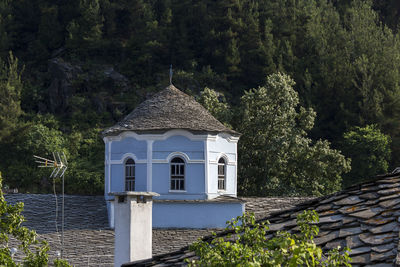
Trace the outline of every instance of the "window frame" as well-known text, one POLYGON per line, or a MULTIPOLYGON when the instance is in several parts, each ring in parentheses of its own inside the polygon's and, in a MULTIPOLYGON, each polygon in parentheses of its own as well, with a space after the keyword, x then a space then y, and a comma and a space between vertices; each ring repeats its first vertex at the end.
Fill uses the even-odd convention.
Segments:
POLYGON ((227 181, 226 177, 227 169, 227 161, 224 157, 220 157, 218 161, 217 162, 217 190, 221 192, 225 192, 226 190, 226 185, 227 181), (224 174, 220 174, 220 167, 222 167, 223 173, 224 174), (221 183, 223 186, 220 187, 221 183))
POLYGON ((125 161, 124 166, 124 185, 125 191, 135 191, 136 183, 136 164, 135 160, 131 158, 127 158, 125 161), (133 190, 129 190, 127 189, 132 189, 133 187, 133 190))
POLYGON ((170 160, 169 169, 169 174, 170 178, 169 185, 169 192, 186 192, 186 162, 182 157, 176 156, 170 160), (176 162, 173 161, 175 160, 176 162))

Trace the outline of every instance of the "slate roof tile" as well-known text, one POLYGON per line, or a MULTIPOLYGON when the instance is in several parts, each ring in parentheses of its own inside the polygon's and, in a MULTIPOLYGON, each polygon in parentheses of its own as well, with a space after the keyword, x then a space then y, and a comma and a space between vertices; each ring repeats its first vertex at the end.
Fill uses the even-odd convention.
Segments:
POLYGON ((353 248, 349 253, 350 256, 358 255, 359 254, 363 254, 371 251, 371 247, 367 247, 365 246, 363 247, 353 248))
POLYGON ((384 210, 378 207, 376 207, 374 208, 366 209, 362 211, 351 213, 348 215, 353 216, 358 218, 367 219, 379 214, 384 210))
POLYGON ((203 133, 208 132, 220 133, 221 132, 228 133, 235 136, 239 136, 240 134, 228 128, 216 119, 200 104, 192 97, 184 93, 172 85, 170 85, 150 98, 144 101, 121 121, 115 125, 103 131, 103 136, 110 136, 117 135, 125 131, 134 131, 139 133, 154 132, 164 132, 171 129, 185 129, 190 131, 203 133))
POLYGON ((338 201, 333 202, 333 204, 338 205, 353 205, 361 202, 364 201, 357 196, 350 196, 348 197, 347 197, 338 201))
POLYGON ((393 241, 396 234, 390 233, 376 235, 369 233, 364 233, 359 235, 360 239, 366 244, 371 245, 379 245, 389 243, 393 241))
POLYGON ((346 246, 350 248, 351 249, 358 248, 356 247, 364 246, 364 244, 361 240, 358 235, 353 235, 355 236, 350 236, 346 237, 346 246))
POLYGON ((359 198, 368 199, 375 199, 379 197, 379 195, 378 194, 373 192, 368 192, 370 193, 366 193, 359 195, 359 198))
MULTIPOLYGON (((316 244, 321 245, 324 250, 339 245, 348 247, 352 249, 351 256, 353 266, 400 266, 400 248, 399 239, 400 217, 400 189, 398 185, 400 181, 399 174, 380 176, 369 182, 357 185, 343 191, 322 198, 309 200, 290 209, 275 213, 258 220, 260 222, 269 221, 273 224, 268 236, 272 236, 273 231, 284 230, 295 231, 299 229, 293 224, 293 216, 306 209, 314 209, 320 212, 320 221, 318 225, 320 229, 320 234, 314 240, 316 244)), ((157 263, 165 263, 163 257, 168 255, 159 255, 151 260, 127 264, 123 266, 152 266, 157 263)), ((186 252, 182 250, 178 252, 184 256, 186 252)), ((227 233, 221 232, 217 236, 223 236, 227 233)), ((203 240, 212 240, 211 236, 203 240)))
POLYGON ((400 193, 400 188, 390 188, 392 189, 379 190, 377 193, 381 195, 390 195, 394 193, 400 193))
POLYGON ((362 231, 360 227, 355 227, 351 228, 344 228, 339 230, 339 237, 343 237, 351 235, 355 235, 361 233, 362 231))

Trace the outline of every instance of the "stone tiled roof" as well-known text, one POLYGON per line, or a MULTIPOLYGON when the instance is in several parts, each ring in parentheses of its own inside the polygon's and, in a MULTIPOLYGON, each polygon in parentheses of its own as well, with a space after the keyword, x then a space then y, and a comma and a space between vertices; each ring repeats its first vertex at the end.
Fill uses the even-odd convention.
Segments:
MULTIPOLYGON (((268 220, 271 224, 270 233, 280 230, 295 231, 297 214, 307 209, 316 210, 320 216, 319 226, 320 232, 314 241, 324 249, 330 249, 339 246, 343 247, 348 246, 351 250, 352 266, 400 266, 399 239, 400 215, 400 178, 399 174, 378 177, 373 181, 358 185, 332 195, 308 201, 288 210, 277 212, 258 221, 268 220)), ((162 255, 155 256, 150 260, 127 264, 123 266, 180 266, 185 265, 184 260, 196 257, 186 246, 177 251, 162 255)), ((225 236, 227 232, 221 232, 216 236, 225 236)), ((210 240, 215 237, 207 237, 203 240, 210 240)))
POLYGON ((217 133, 224 132, 236 136, 240 134, 226 127, 216 119, 200 104, 192 97, 182 92, 171 84, 166 88, 142 103, 121 121, 117 124, 107 129, 103 133, 104 136, 110 136, 117 135, 125 131, 133 131, 141 133, 164 132, 171 129, 183 129, 199 133, 208 133, 206 132, 217 133))
MULTIPOLYGON (((111 266, 113 263, 114 245, 114 232, 108 228, 106 205, 103 196, 77 196, 65 195, 65 216, 64 255, 70 262, 76 266, 111 266)), ((49 257, 52 260, 55 256, 57 251, 61 251, 61 197, 58 197, 58 229, 60 234, 57 234, 55 224, 55 199, 53 195, 47 194, 9 194, 4 196, 9 203, 24 202, 24 210, 23 214, 26 220, 23 225, 34 230, 39 234, 39 239, 43 239, 48 241, 50 246, 49 257)), ((21 255, 17 252, 16 256, 18 260, 21 255)), ((9 244, 10 248, 16 244, 9 244)))
MULTIPOLYGON (((103 196, 77 196, 65 195, 65 215, 64 254, 66 259, 75 266, 112 266, 114 257, 114 231, 108 228, 106 205, 103 196)), ((24 225, 32 229, 36 230, 39 235, 39 239, 44 239, 48 241, 50 245, 49 255, 51 260, 55 257, 56 251, 60 251, 60 234, 57 234, 55 226, 55 199, 53 195, 45 194, 9 194, 5 196, 8 203, 25 202, 23 215, 27 218, 24 225)), ((153 254, 155 256, 175 251, 194 242, 199 238, 211 235, 212 231, 221 232, 221 229, 153 229, 153 254)), ((292 206, 297 203, 306 200, 301 198, 244 198, 246 201, 247 210, 258 213, 258 209, 267 209, 264 214, 268 214, 268 210, 284 209, 292 206)), ((58 197, 58 218, 60 221, 61 215, 61 197, 58 197)), ((16 244, 12 242, 8 245, 13 248, 16 244)), ((17 253, 15 258, 20 259, 21 255, 17 253)), ((61 225, 59 222, 58 227, 60 233, 61 229, 61 225)))

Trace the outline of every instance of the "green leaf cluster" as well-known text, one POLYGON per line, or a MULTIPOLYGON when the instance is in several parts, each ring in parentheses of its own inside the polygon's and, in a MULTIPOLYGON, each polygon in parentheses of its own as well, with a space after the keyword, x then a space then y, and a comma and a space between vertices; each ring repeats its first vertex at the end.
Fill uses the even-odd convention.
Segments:
POLYGON ((350 185, 360 183, 367 180, 375 175, 381 174, 385 174, 388 170, 391 153, 390 145, 391 143, 391 138, 380 131, 377 125, 368 125, 364 127, 355 127, 354 129, 344 133, 342 145, 342 150, 344 154, 352 159, 351 166, 351 171, 344 176, 344 185, 350 185))
POLYGON ((204 241, 200 240, 192 245, 190 249, 195 252, 199 259, 188 262, 190 266, 294 266, 351 266, 348 247, 341 250, 338 248, 323 253, 321 248, 316 245, 313 239, 319 232, 319 228, 315 225, 319 220, 318 214, 314 211, 310 210, 306 210, 297 216, 297 225, 299 229, 299 233, 291 233, 284 231, 280 231, 273 235, 269 232, 268 222, 257 223, 253 214, 247 214, 236 218, 228 222, 227 230, 230 234, 223 237, 214 237, 211 241, 204 241))

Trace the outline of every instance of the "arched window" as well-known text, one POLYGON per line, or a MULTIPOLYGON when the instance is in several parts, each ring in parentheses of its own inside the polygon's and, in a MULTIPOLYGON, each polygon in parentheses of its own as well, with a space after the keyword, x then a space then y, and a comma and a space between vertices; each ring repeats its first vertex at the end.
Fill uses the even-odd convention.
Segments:
POLYGON ((171 160, 170 168, 171 178, 171 185, 170 189, 173 190, 185 190, 185 175, 184 177, 185 171, 185 163, 183 159, 178 157, 176 157, 171 160))
POLYGON ((218 162, 218 190, 225 190, 226 188, 226 164, 224 159, 222 158, 220 158, 218 162))
POLYGON ((135 191, 135 162, 133 159, 129 158, 125 163, 125 191, 135 191))

